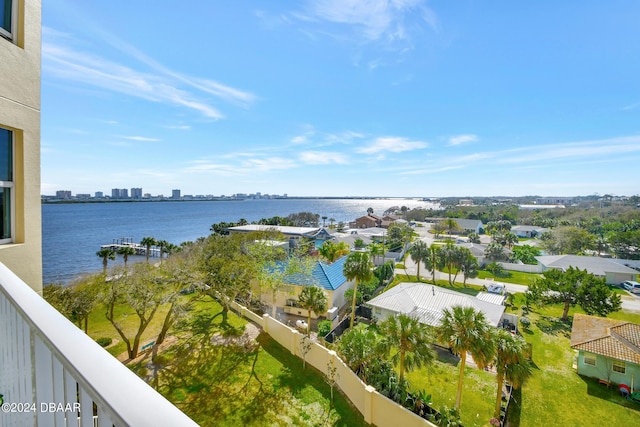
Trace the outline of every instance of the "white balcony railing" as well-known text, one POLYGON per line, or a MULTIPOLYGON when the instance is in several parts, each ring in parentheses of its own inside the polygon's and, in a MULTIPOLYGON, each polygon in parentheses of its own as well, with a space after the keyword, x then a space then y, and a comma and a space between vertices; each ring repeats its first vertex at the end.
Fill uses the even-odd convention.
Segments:
POLYGON ((0 416, 0 426, 63 426, 67 427, 116 426, 197 426, 194 422, 59 313, 4 265, 0 263, 0 389, 4 402, 0 416))

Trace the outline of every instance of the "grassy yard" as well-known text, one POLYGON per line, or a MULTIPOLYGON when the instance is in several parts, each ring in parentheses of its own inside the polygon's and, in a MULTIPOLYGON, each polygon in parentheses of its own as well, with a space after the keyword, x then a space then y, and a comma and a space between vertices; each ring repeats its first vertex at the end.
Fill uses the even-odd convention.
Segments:
MULTIPOLYGON (((172 347, 158 354, 156 364, 150 363, 151 354, 128 365, 132 370, 145 379, 194 420, 204 426, 238 426, 288 425, 311 426, 322 425, 345 426, 365 426, 363 418, 341 393, 334 389, 333 405, 330 398, 331 391, 322 374, 308 365, 303 369, 302 361, 292 355, 267 335, 255 328, 254 340, 243 337, 247 320, 229 312, 225 320, 221 314, 222 308, 218 303, 208 298, 196 303, 190 319, 179 324, 174 332, 180 339, 172 347)), ((102 337, 118 338, 114 329, 104 317, 104 308, 96 309, 89 323, 90 334, 93 338, 102 337)), ((160 328, 164 313, 159 312, 144 336, 143 343, 154 340, 160 328)), ((133 312, 119 306, 119 312, 123 317, 122 324, 131 331, 136 327, 137 318, 133 312)), ((115 354, 125 351, 124 344, 120 343, 109 349, 115 354)))
POLYGON ((532 284, 538 278, 543 277, 539 274, 533 273, 528 273, 516 271, 505 271, 504 274, 497 276, 493 273, 489 271, 483 270, 478 270, 478 278, 483 279, 492 278, 499 282, 510 283, 515 284, 528 285, 532 284))
MULTIPOLYGON (((640 405, 621 398, 615 388, 608 389, 596 380, 579 376, 572 367, 575 355, 570 346, 571 322, 565 323, 559 320, 562 310, 559 305, 535 310, 527 315, 532 323, 529 331, 523 331, 523 336, 533 347, 534 375, 521 390, 515 390, 509 412, 509 422, 512 427, 571 426, 632 425, 640 424, 640 405)), ((489 372, 466 368, 461 410, 464 427, 485 426, 492 415, 496 389, 495 376, 489 372)), ((441 351, 439 359, 433 366, 412 372, 408 376, 413 390, 423 389, 432 396, 433 405, 436 409, 441 405, 453 406, 455 400, 458 359, 441 351)), ((619 311, 608 317, 640 323, 640 314, 619 311)), ((522 294, 516 294, 515 307, 520 307, 524 302, 522 294)), ((578 308, 570 312, 583 312, 578 308)), ((519 309, 511 310, 520 315, 519 309)))

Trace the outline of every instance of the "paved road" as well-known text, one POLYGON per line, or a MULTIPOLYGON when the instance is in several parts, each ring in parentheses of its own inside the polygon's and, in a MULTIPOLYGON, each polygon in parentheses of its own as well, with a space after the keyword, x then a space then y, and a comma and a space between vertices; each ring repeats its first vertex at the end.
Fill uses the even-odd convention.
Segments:
MULTIPOLYGON (((515 293, 522 293, 527 292, 528 286, 474 278, 468 278, 467 283, 483 286, 487 286, 491 284, 503 284, 508 292, 515 293)), ((627 311, 640 312, 640 295, 627 294, 622 296, 622 309, 627 311)), ((408 256, 405 262, 406 269, 396 269, 396 274, 406 274, 410 276, 416 276, 417 272, 417 266, 408 256)), ((428 232, 429 228, 429 223, 424 227, 416 227, 414 230, 420 235, 420 239, 431 245, 434 241, 433 236, 428 232)), ((420 273, 420 277, 424 279, 431 280, 431 273, 421 266, 420 273)), ((436 280, 448 280, 448 274, 436 271, 436 280)), ((457 282, 462 280, 459 274, 457 282)))

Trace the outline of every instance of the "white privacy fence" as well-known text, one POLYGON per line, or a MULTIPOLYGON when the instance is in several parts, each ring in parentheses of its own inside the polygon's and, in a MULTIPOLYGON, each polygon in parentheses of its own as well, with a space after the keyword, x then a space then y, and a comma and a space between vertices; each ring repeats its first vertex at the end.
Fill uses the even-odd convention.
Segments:
POLYGON ((0 427, 9 426, 81 427, 100 426, 197 426, 193 421, 64 317, 5 266, 0 263, 0 393, 3 397, 2 411, 0 415, 0 427))
POLYGON ((435 427, 433 424, 394 402, 376 391, 373 387, 367 385, 342 361, 336 353, 317 343, 313 343, 305 350, 301 342, 306 336, 265 314, 262 318, 239 304, 232 303, 232 307, 239 313, 258 325, 276 341, 294 355, 305 359, 307 363, 311 365, 327 376, 330 369, 335 369, 335 380, 336 384, 363 416, 366 422, 379 427, 415 426, 420 427, 435 427))

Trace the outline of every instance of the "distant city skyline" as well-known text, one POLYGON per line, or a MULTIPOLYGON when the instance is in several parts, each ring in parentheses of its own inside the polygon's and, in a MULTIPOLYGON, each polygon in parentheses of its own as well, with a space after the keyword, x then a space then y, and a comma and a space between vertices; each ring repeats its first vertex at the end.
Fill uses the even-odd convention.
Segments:
POLYGON ((110 188, 130 188, 131 181, 150 194, 169 194, 178 187, 188 194, 231 194, 261 191, 298 196, 462 197, 511 195, 570 196, 595 194, 634 195, 640 193, 635 165, 640 161, 640 58, 634 41, 640 39, 640 3, 625 1, 533 4, 498 0, 486 4, 467 0, 434 3, 423 0, 313 0, 274 2, 214 2, 194 0, 182 8, 160 2, 161 8, 138 2, 79 2, 52 0, 43 3, 41 193, 51 195, 62 189, 85 195, 92 188, 110 195, 110 188))

